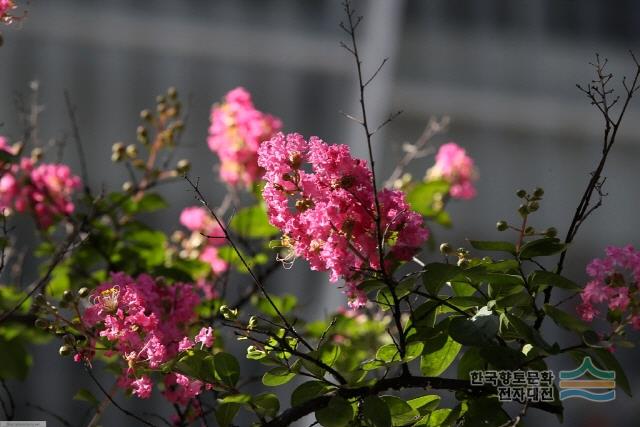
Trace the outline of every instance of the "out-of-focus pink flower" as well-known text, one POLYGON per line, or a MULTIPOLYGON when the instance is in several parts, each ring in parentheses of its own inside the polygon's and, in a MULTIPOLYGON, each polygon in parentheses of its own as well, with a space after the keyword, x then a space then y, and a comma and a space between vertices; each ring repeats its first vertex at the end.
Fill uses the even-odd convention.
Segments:
POLYGON ((13 0, 0 0, 0 22, 1 22, 5 21, 8 16, 9 11, 15 7, 13 0))
POLYGON ((251 99, 251 95, 243 88, 239 87, 226 94, 224 103, 212 107, 208 141, 209 148, 220 158, 220 179, 231 186, 242 185, 249 187, 260 179, 262 172, 257 163, 257 151, 262 142, 271 138, 281 127, 281 121, 274 117, 256 110, 251 99))
POLYGON ((212 272, 217 275, 225 272, 228 268, 228 263, 219 256, 217 247, 225 243, 223 230, 207 210, 202 207, 188 207, 182 210, 180 217, 180 223, 192 232, 191 238, 182 242, 182 246, 185 247, 185 254, 191 258, 197 258, 203 262, 208 263, 211 267, 212 272))
POLYGON ((142 376, 141 378, 134 380, 131 384, 133 393, 139 397, 145 399, 150 397, 151 395, 153 384, 151 380, 148 376, 142 376))
POLYGON ((180 342, 178 346, 178 351, 181 352, 193 348, 194 344, 189 338, 185 336, 180 342))
POLYGON ((450 183, 450 195, 454 198, 468 200, 476 196, 476 190, 473 184, 477 177, 477 173, 475 168, 473 159, 467 155, 465 150, 455 143, 451 142, 442 145, 436 155, 436 162, 434 166, 427 171, 427 178, 430 180, 436 180, 441 179, 450 183))
MULTIPOLYGON (((371 174, 365 161, 351 157, 347 145, 328 145, 315 136, 306 141, 300 134, 278 134, 271 139, 263 143, 259 150, 258 164, 265 170, 263 196, 267 204, 270 222, 284 233, 283 245, 291 246, 296 255, 306 259, 313 270, 330 271, 330 280, 335 282, 341 277, 347 282, 346 291, 351 307, 361 307, 366 301, 366 296, 356 287, 363 279, 362 270, 381 269, 377 246, 375 217, 376 212, 371 174)), ((422 217, 413 211, 406 202, 404 192, 383 189, 377 194, 380 205, 381 225, 386 250, 385 259, 385 269, 395 262, 408 260, 416 253, 428 236, 422 217)))
POLYGON ((214 341, 213 329, 210 327, 203 327, 195 337, 195 343, 201 343, 202 346, 210 348, 213 345, 214 341))

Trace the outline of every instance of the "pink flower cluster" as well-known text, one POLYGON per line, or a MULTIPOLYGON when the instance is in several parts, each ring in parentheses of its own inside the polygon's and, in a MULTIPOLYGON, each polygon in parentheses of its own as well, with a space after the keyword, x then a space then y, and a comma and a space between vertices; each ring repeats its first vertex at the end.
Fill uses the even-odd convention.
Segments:
MULTIPOLYGON (((147 275, 140 275, 136 280, 123 273, 113 273, 110 280, 97 287, 90 299, 91 305, 86 308, 82 316, 83 327, 94 331, 89 348, 74 357, 76 361, 90 359, 95 352, 96 340, 103 340, 109 354, 119 354, 126 363, 118 380, 119 387, 127 389, 140 398, 147 398, 152 394, 153 382, 149 375, 145 373, 146 369, 155 369, 179 353, 198 345, 202 348, 212 346, 214 341, 212 327, 202 328, 193 341, 188 334, 196 319, 195 307, 201 302, 192 284, 179 284, 167 285, 159 282, 147 275)), ((172 403, 186 404, 201 392, 205 386, 201 381, 191 379, 181 374, 171 373, 164 376, 164 396, 172 403)))
POLYGON ((249 187, 260 179, 263 171, 258 167, 257 160, 258 148, 262 142, 271 138, 281 127, 281 121, 273 116, 266 114, 255 109, 250 95, 244 88, 238 87, 227 94, 223 103, 212 108, 208 142, 209 148, 220 158, 220 178, 228 184, 234 186, 241 184, 249 187))
MULTIPOLYGON (((330 272, 330 280, 336 282, 341 276, 347 282, 346 292, 350 300, 350 306, 355 308, 364 305, 367 297, 356 289, 366 270, 381 268, 378 253, 375 218, 376 214, 371 172, 365 161, 351 157, 347 145, 328 145, 315 136, 306 141, 300 134, 277 134, 259 148, 258 164, 265 169, 266 185, 262 193, 267 205, 270 222, 281 230, 285 236, 282 241, 293 248, 295 254, 308 260, 313 270, 330 272)), ((419 249, 428 236, 422 217, 410 209, 403 192, 384 189, 377 194, 381 207, 380 218, 386 251, 385 268, 390 267, 396 262, 410 259, 419 249)))
POLYGON ((8 12, 16 6, 12 0, 0 0, 0 22, 4 22, 5 21, 9 22, 9 14, 8 12))
POLYGON ((471 199, 477 194, 473 182, 477 177, 473 159, 467 155, 465 150, 453 142, 441 145, 436 156, 436 162, 434 166, 427 171, 427 178, 430 180, 444 180, 450 183, 450 194, 453 198, 466 200, 471 199))
POLYGON ((599 312, 595 305, 600 304, 606 305, 607 309, 621 314, 621 323, 629 323, 636 329, 640 329, 640 251, 636 251, 633 246, 629 245, 624 247, 616 247, 610 246, 605 249, 606 257, 601 259, 596 258, 588 264, 586 270, 591 279, 581 292, 582 303, 578 305, 577 310, 583 320, 590 322, 598 316, 599 312))
POLYGON ((181 212, 180 219, 181 224, 191 231, 192 235, 187 241, 183 242, 198 259, 210 265, 213 273, 218 274, 225 272, 228 268, 228 263, 219 257, 218 247, 225 243, 224 235, 221 228, 215 220, 203 207, 187 207, 181 212))
MULTIPOLYGON (((39 226, 46 229, 62 216, 70 215, 74 210, 74 205, 71 199, 74 190, 80 186, 81 182, 79 177, 73 175, 69 167, 63 164, 36 164, 32 158, 22 157, 17 163, 9 164, 0 164, 0 208, 14 209, 19 212, 31 211, 35 216, 39 226)), ((7 144, 6 139, 0 137, 0 150, 13 155, 17 154, 15 150, 7 144)))

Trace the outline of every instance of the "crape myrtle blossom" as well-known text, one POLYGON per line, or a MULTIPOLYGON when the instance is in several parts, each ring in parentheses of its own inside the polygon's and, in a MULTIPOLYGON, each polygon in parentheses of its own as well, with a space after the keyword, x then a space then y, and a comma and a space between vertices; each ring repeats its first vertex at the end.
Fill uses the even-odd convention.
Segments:
POLYGON ((449 192, 452 198, 467 200, 476 197, 476 190, 473 184, 477 177, 477 173, 475 168, 473 159, 467 155, 465 150, 453 142, 449 142, 440 147, 436 156, 436 162, 434 166, 427 171, 427 180, 444 180, 450 183, 451 187, 449 192))
MULTIPOLYGON (((24 212, 29 211, 33 213, 40 228, 47 228, 62 216, 68 216, 74 212, 75 207, 72 201, 73 193, 81 184, 80 178, 72 174, 70 169, 67 165, 59 164, 36 163, 35 159, 28 157, 23 157, 11 164, 1 164, 0 189, 0 208, 24 212)), ((15 148, 8 146, 5 138, 0 137, 0 150, 15 156, 18 152, 15 148)))
MULTIPOLYGON (((368 270, 381 268, 378 254, 375 217, 376 212, 371 172, 365 161, 352 157, 346 145, 328 145, 315 136, 307 140, 297 133, 287 134, 279 133, 259 148, 258 164, 265 170, 263 196, 267 204, 270 222, 284 233, 283 245, 291 247, 296 255, 306 259, 314 271, 329 271, 332 283, 342 277, 346 282, 346 292, 351 307, 356 308, 366 304, 366 297, 357 287, 368 270)), ((410 260, 428 236, 422 217, 411 210, 402 191, 383 189, 378 194, 380 205, 380 220, 384 238, 386 268, 391 268, 396 262, 410 260)))
POLYGON ((593 259, 586 267, 586 271, 590 279, 581 292, 582 303, 577 306, 578 313, 583 320, 590 322, 597 318, 601 311, 605 314, 609 312, 614 314, 621 324, 631 324, 634 329, 640 329, 640 251, 635 250, 632 245, 621 247, 608 246, 605 250, 606 257, 593 259))
POLYGON ((9 11, 15 8, 15 3, 11 0, 0 0, 0 22, 11 23, 12 19, 11 14, 10 16, 9 11))
POLYGON ((271 138, 281 127, 281 121, 273 116, 266 114, 255 109, 250 94, 241 86, 227 93, 222 104, 212 107, 208 141, 209 148, 220 158, 220 177, 222 181, 232 186, 243 185, 249 188, 261 178, 263 172, 257 165, 258 148, 262 142, 271 138))
POLYGON ((211 269, 214 274, 220 274, 224 272, 228 269, 228 263, 219 256, 218 247, 225 243, 223 236, 223 232, 220 226, 205 208, 196 206, 184 208, 180 215, 180 223, 189 230, 191 231, 191 236, 181 242, 183 249, 180 254, 187 258, 197 258, 201 261, 210 265, 211 269))
MULTIPOLYGON (((197 320, 195 308, 201 302, 194 285, 177 283, 169 285, 144 274, 135 279, 123 273, 113 273, 110 280, 97 287, 90 299, 91 303, 82 314, 82 326, 92 332, 88 348, 75 356, 76 361, 88 361, 94 356, 98 341, 102 341, 102 347, 107 348, 107 355, 118 355, 125 362, 117 384, 142 399, 151 396, 153 384, 148 374, 144 373, 146 369, 156 369, 179 353, 193 347, 194 341, 189 336, 189 332, 197 320)), ((185 404, 204 389, 202 382, 173 374, 164 375, 165 396, 170 402, 185 404)), ((204 348, 210 348, 214 343, 213 330, 209 327, 203 327, 194 339, 204 348)))

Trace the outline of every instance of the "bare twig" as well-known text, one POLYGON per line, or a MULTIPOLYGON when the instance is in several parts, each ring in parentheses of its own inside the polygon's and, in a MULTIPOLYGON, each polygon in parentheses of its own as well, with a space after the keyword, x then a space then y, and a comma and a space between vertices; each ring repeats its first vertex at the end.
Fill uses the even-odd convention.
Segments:
POLYGON ((74 141, 77 149, 80 165, 83 188, 86 195, 91 197, 91 193, 87 163, 86 157, 84 151, 83 145, 75 112, 75 108, 72 102, 68 91, 66 89, 64 92, 66 107, 72 130, 74 141))

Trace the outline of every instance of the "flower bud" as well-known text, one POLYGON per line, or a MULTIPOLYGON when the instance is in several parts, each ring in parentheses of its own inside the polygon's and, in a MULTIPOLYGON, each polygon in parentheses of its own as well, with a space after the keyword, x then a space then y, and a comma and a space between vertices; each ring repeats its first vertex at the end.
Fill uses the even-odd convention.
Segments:
POLYGON ((115 163, 120 161, 124 158, 123 157, 122 153, 117 152, 113 152, 111 156, 111 161, 115 163))
POLYGON ((43 305, 47 303, 46 297, 42 294, 39 294, 34 297, 34 302, 39 305, 43 305))
POLYGON ((458 260, 457 265, 459 267, 464 268, 468 267, 469 263, 468 259, 462 258, 458 260))
POLYGON ((142 110, 140 114, 141 119, 145 120, 146 121, 151 121, 152 117, 150 110, 146 109, 144 110, 142 110))
POLYGON ((257 326, 258 322, 257 318, 255 316, 251 316, 248 323, 247 328, 251 330, 255 328, 257 326))
POLYGON ((181 174, 185 174, 186 173, 190 170, 191 166, 190 161, 186 159, 182 159, 177 162, 176 167, 176 171, 181 174))
POLYGON ((131 191, 133 188, 133 184, 131 181, 127 181, 123 183, 122 187, 122 191, 127 193, 131 191))
POLYGON ((43 151, 41 148, 37 147, 38 148, 34 148, 31 153, 31 159, 36 162, 42 159, 43 155, 43 151))
POLYGON ((73 346, 75 343, 75 337, 71 334, 67 334, 63 336, 63 342, 68 345, 73 346))
POLYGON ((35 320, 35 326, 40 329, 44 330, 48 329, 50 325, 48 321, 45 319, 44 319, 39 318, 35 320))
POLYGON ((544 194, 544 190, 541 188, 539 187, 535 189, 533 193, 534 197, 539 198, 541 198, 544 194))
POLYGON ((496 227, 498 231, 504 231, 508 229, 508 224, 506 221, 502 220, 496 223, 496 227))
POLYGON ((167 95, 170 99, 174 100, 177 98, 178 94, 177 90, 176 88, 172 86, 167 90, 167 95))
POLYGON ((118 153, 123 154, 125 151, 125 147, 124 143, 120 142, 117 142, 112 145, 112 152, 114 153, 118 153))
POLYGON ((63 300, 68 301, 72 301, 74 298, 74 293, 68 290, 65 290, 62 296, 63 300))
POLYGON ((138 153, 137 148, 135 145, 131 144, 126 147, 126 154, 129 158, 133 159, 137 157, 138 153))
POLYGON ((227 306, 228 305, 224 305, 220 307, 220 311, 223 316, 226 320, 236 320, 238 316, 238 309, 232 309, 227 306))
POLYGON ((545 236, 550 237, 552 238, 557 236, 557 229, 554 227, 548 227, 544 232, 545 236))
POLYGON ((72 351, 72 349, 71 347, 67 345, 64 345, 59 348, 59 355, 64 357, 70 355, 72 351))
POLYGON ((78 290, 78 296, 82 298, 84 298, 88 296, 89 295, 89 291, 87 287, 83 287, 78 290))
POLYGON ((524 231, 525 235, 532 235, 536 232, 535 231, 534 227, 530 226, 527 226, 524 231))
POLYGON ((527 208, 529 212, 534 212, 538 210, 539 208, 539 203, 536 201, 532 201, 528 203, 527 208))
POLYGON ((449 243, 442 243, 439 249, 440 251, 443 255, 447 255, 451 254, 453 250, 449 243))
POLYGON ((524 198, 527 194, 525 190, 524 189, 520 189, 516 192, 516 196, 520 198, 524 198))
POLYGON ((156 103, 161 104, 166 102, 166 97, 162 95, 158 95, 156 98, 156 103))
POLYGON ((525 216, 529 214, 529 212, 527 207, 525 204, 521 204, 518 209, 519 214, 524 217, 525 216))

